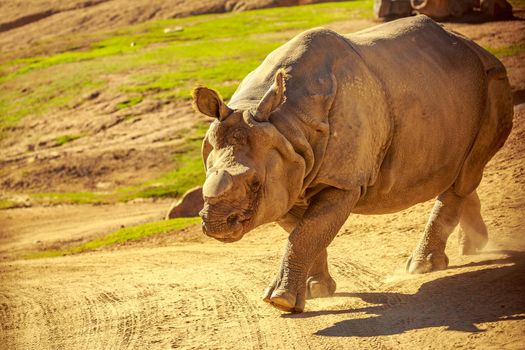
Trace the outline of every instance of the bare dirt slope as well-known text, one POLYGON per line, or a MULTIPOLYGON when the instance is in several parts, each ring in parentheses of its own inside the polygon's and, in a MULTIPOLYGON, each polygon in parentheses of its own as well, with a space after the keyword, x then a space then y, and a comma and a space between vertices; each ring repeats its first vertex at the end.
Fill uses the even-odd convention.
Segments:
MULTIPOLYGON (((102 251, 51 259, 4 261, 0 265, 0 347, 8 349, 44 348, 91 349, 108 348, 261 349, 346 349, 350 348, 409 349, 435 348, 444 349, 523 349, 525 341, 525 233, 522 228, 525 209, 525 145, 522 141, 525 134, 525 107, 516 109, 515 127, 508 143, 489 165, 479 191, 483 206, 482 212, 490 229, 491 241, 483 254, 467 257, 458 255, 457 233, 450 238, 447 250, 451 262, 449 270, 411 277, 403 272, 404 262, 415 245, 426 220, 432 203, 425 203, 396 214, 380 216, 351 216, 328 251, 331 270, 338 283, 338 291, 334 297, 309 301, 304 315, 284 315, 260 301, 260 294, 277 269, 285 235, 275 224, 262 226, 236 244, 223 244, 204 237, 197 226, 187 232, 161 236, 112 251, 102 251)), ((10 240, 4 237, 0 242, 0 247, 24 245, 24 225, 20 225, 10 240)), ((5 211, 25 223, 23 208, 5 211)), ((112 221, 102 216, 94 216, 91 225, 112 221)), ((89 215, 80 215, 79 224, 89 226, 89 215)), ((67 229, 48 238, 59 240, 67 233, 67 229)), ((159 204, 158 215, 165 209, 165 204, 159 204)), ((119 209, 106 205, 107 212, 119 209)), ((65 219, 57 215, 62 224, 65 219)))

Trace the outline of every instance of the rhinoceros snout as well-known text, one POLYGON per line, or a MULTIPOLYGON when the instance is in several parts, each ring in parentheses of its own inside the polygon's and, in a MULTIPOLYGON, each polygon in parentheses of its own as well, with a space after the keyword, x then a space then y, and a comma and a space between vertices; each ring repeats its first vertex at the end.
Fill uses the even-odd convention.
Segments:
POLYGON ((227 215, 223 215, 211 217, 209 213, 209 207, 206 206, 199 214, 202 219, 202 229, 204 234, 222 241, 235 241, 241 238, 243 227, 243 221, 250 219, 240 212, 234 211, 227 215))

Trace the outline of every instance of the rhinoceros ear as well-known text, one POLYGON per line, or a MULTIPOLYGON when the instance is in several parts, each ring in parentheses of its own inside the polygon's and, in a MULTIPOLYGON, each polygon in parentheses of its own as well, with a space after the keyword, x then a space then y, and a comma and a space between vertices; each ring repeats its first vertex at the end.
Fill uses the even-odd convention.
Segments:
POLYGON ((283 69, 279 69, 275 76, 275 81, 258 104, 254 117, 257 121, 261 122, 265 122, 269 120, 270 114, 282 104, 285 100, 285 81, 286 73, 283 69))
POLYGON ((222 121, 227 117, 233 112, 223 101, 219 94, 215 91, 211 89, 204 87, 197 87, 192 91, 193 103, 194 108, 201 113, 211 117, 216 118, 222 121))

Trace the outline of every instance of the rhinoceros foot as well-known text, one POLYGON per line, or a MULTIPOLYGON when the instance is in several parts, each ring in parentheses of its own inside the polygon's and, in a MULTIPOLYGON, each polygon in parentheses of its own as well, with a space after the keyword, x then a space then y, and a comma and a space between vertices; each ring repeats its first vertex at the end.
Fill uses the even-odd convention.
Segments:
POLYGON ((488 242, 488 238, 486 235, 478 234, 470 232, 468 234, 462 230, 460 230, 459 241, 460 253, 463 255, 471 255, 475 254, 480 250, 484 248, 488 242))
POLYGON ((281 273, 280 276, 274 280, 272 284, 264 290, 263 300, 279 310, 294 313, 299 313, 303 312, 305 304, 306 288, 306 280, 302 278, 292 282, 288 280, 281 273))
POLYGON ((408 260, 406 264, 406 271, 411 274, 427 273, 433 271, 443 270, 447 268, 449 260, 445 253, 437 253, 434 252, 427 255, 422 257, 418 256, 411 256, 408 260))
POLYGON ((330 296, 334 294, 336 289, 336 282, 329 276, 310 276, 307 281, 307 299, 315 298, 326 297, 330 296))
POLYGON ((285 290, 279 289, 273 291, 269 297, 265 297, 264 300, 276 308, 280 310, 285 312, 300 313, 302 312, 304 307, 300 307, 296 305, 296 296, 292 293, 285 290))

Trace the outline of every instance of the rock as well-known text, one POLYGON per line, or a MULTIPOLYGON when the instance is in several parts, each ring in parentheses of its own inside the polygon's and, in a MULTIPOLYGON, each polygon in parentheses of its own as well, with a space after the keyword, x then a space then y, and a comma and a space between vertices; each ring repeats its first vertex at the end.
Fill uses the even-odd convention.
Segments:
POLYGON ((166 28, 164 29, 164 33, 180 32, 184 30, 185 29, 181 26, 175 26, 177 27, 172 27, 166 28))
POLYGON ((114 185, 110 182, 97 182, 95 186, 97 189, 102 190, 106 190, 112 187, 114 185))
POLYGON ((189 190, 184 194, 182 198, 173 204, 168 211, 165 219, 171 219, 181 217, 196 217, 202 209, 204 205, 204 202, 202 192, 202 187, 196 187, 189 190))

